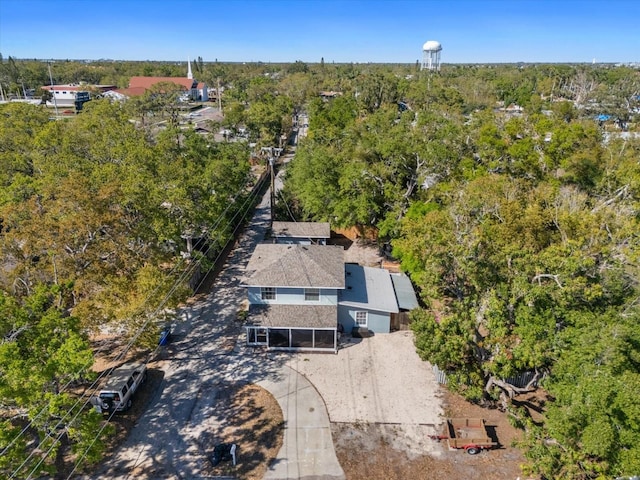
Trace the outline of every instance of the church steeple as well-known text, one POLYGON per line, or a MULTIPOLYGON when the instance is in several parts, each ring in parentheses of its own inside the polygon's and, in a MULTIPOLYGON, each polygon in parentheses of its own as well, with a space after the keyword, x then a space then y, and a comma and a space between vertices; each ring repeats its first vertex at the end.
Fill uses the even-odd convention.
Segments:
POLYGON ((193 79, 193 75, 192 73, 190 60, 188 57, 188 69, 187 78, 189 79, 193 79))

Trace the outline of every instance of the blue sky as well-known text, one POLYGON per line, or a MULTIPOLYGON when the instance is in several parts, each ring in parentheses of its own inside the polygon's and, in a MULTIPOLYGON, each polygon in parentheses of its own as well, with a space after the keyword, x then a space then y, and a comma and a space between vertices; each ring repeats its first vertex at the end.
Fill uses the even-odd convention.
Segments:
POLYGON ((183 60, 200 56, 206 61, 319 62, 323 56, 326 62, 379 62, 412 63, 421 58, 421 46, 428 40, 438 40, 443 46, 442 63, 535 62, 616 62, 640 62, 640 0, 341 0, 102 0, 0 0, 0 52, 5 57, 51 59, 183 60))

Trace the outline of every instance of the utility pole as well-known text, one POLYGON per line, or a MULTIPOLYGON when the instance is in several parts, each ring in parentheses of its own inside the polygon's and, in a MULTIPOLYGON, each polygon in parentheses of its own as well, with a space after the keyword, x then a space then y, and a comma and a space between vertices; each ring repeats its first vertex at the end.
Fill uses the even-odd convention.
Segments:
POLYGON ((51 91, 53 98, 54 101, 54 105, 56 120, 58 116, 57 102, 54 89, 53 88, 53 82, 50 62, 48 62, 48 70, 50 78, 50 85, 52 86, 51 91))
POLYGON ((271 154, 268 159, 270 168, 270 200, 271 210, 270 208, 271 216, 271 226, 273 225, 275 214, 275 185, 274 162, 274 158, 271 154))
POLYGON ((218 107, 220 113, 222 113, 221 99, 220 92, 220 79, 221 78, 217 77, 217 88, 216 92, 218 107))

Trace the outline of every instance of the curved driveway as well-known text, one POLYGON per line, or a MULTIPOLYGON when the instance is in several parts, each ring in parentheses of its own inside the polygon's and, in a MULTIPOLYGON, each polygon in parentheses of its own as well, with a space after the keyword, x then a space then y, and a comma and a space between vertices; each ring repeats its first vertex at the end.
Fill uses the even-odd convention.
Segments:
POLYGON ((327 411, 322 399, 315 389, 303 376, 286 366, 286 356, 272 355, 265 356, 243 346, 243 331, 235 320, 238 307, 246 297, 246 289, 239 286, 244 268, 257 243, 262 240, 269 224, 269 196, 267 192, 223 269, 207 298, 181 311, 172 349, 176 352, 167 363, 162 384, 148 408, 117 453, 93 478, 115 479, 200 479, 210 467, 209 461, 213 448, 207 437, 207 419, 213 410, 217 392, 224 382, 257 383, 271 392, 281 405, 285 422, 284 444, 264 478, 271 480, 306 479, 344 479, 344 474, 336 458, 327 411))
POLYGON ((331 432, 329 419, 324 401, 315 388, 303 375, 288 367, 283 367, 275 381, 273 375, 257 383, 272 393, 279 403, 285 420, 285 428, 283 445, 276 459, 269 468, 264 478, 266 480, 305 479, 314 480, 345 479, 344 474, 336 458, 331 432))

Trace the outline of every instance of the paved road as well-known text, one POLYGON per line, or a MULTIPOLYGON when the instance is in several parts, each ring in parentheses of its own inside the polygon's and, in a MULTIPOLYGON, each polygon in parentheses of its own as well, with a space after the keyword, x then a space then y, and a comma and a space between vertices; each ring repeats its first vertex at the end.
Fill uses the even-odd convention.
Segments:
POLYGON ((116 455, 94 478, 115 479, 199 479, 208 468, 213 446, 209 441, 207 420, 214 409, 218 390, 227 382, 258 383, 272 392, 281 405, 285 421, 284 446, 265 477, 271 480, 306 479, 345 479, 336 458, 325 405, 318 393, 301 375, 285 366, 285 361, 273 356, 271 361, 265 362, 263 357, 240 345, 243 341, 241 328, 235 320, 240 302, 246 298, 246 289, 239 285, 246 264, 257 243, 261 241, 269 224, 269 196, 268 192, 257 209, 251 224, 230 256, 206 299, 183 310, 180 314, 183 320, 175 331, 176 340, 172 347, 176 352, 169 361, 159 390, 149 407, 116 455))

